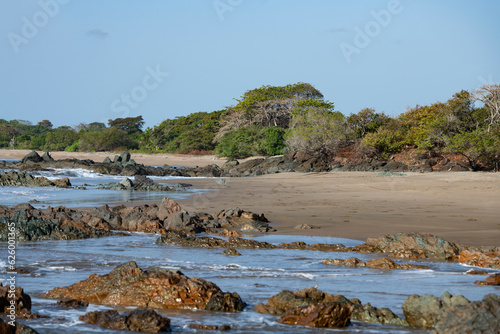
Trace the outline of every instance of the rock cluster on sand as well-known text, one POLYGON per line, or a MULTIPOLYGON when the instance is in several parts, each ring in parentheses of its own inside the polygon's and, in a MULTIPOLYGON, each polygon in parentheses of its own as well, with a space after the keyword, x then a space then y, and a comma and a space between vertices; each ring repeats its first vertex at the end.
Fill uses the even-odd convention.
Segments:
POLYGON ((19 240, 25 241, 36 240, 61 239, 62 240, 71 239, 92 238, 113 235, 112 230, 118 230, 136 232, 163 233, 167 230, 187 232, 187 233, 216 232, 222 228, 234 230, 241 230, 248 226, 253 226, 252 232, 264 232, 272 230, 263 214, 259 215, 236 208, 221 211, 217 216, 205 213, 190 213, 181 208, 175 201, 165 198, 160 205, 145 205, 134 207, 119 206, 113 207, 105 206, 86 210, 77 210, 64 207, 37 209, 28 204, 23 204, 12 207, 0 206, 0 240, 6 241, 8 236, 8 222, 15 222, 19 240))
POLYGON ((379 309, 368 304, 364 305, 357 299, 348 299, 341 295, 331 295, 314 287, 292 292, 288 290, 283 290, 276 295, 270 298, 265 305, 260 303, 255 306, 256 312, 281 316, 291 309, 326 303, 339 303, 347 305, 353 310, 350 313, 350 319, 369 323, 373 323, 404 326, 409 326, 405 320, 398 317, 389 309, 379 309))
POLYGON ((82 321, 109 329, 151 333, 171 332, 170 319, 161 316, 152 310, 135 310, 121 314, 114 310, 109 310, 107 311, 96 311, 87 313, 83 316, 80 316, 79 320, 82 321))
POLYGON ((107 275, 92 275, 87 279, 66 287, 59 287, 45 293, 43 297, 57 299, 74 299, 96 304, 121 305, 163 309, 197 309, 214 311, 233 312, 243 311, 245 304, 237 293, 224 292, 214 283, 195 277, 191 279, 178 270, 167 270, 159 268, 150 269, 145 271, 139 268, 135 262, 131 261, 115 268, 107 275))

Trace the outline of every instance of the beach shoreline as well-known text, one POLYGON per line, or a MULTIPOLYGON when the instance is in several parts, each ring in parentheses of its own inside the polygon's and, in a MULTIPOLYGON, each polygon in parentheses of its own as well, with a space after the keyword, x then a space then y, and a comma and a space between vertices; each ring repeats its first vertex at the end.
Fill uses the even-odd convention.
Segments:
MULTIPOLYGON (((225 184, 216 183, 214 178, 198 178, 186 179, 181 182, 193 184, 194 188, 208 190, 178 201, 186 211, 201 211, 215 214, 222 210, 235 207, 265 215, 277 230, 276 234, 334 237, 359 240, 402 232, 431 233, 450 241, 471 246, 500 246, 500 231, 499 210, 496 203, 500 193, 500 173, 453 172, 407 173, 403 176, 377 176, 377 172, 327 172, 323 173, 285 173, 239 178, 224 178, 225 184), (314 225, 319 229, 295 229, 300 224, 314 225)), ((203 166, 214 163, 220 166, 227 160, 211 156, 196 156, 165 154, 133 154, 132 158, 137 162, 151 165, 194 166, 203 166)), ((112 158, 116 153, 52 152, 53 159, 75 158, 101 161, 107 156, 112 158)), ((30 150, 0 150, 0 159, 21 159, 30 150)), ((138 205, 143 204, 134 202, 125 205, 138 205)))

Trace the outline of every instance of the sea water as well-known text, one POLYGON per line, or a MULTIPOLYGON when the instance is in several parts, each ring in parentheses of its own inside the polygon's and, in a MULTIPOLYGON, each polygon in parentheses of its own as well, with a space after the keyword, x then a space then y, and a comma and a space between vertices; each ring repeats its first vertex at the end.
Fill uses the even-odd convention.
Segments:
MULTIPOLYGON (((461 294, 470 300, 479 300, 489 293, 498 293, 498 287, 479 286, 472 283, 485 277, 464 274, 470 267, 455 263, 405 261, 410 263, 426 265, 429 269, 407 270, 383 270, 325 265, 321 261, 326 258, 339 258, 346 259, 353 256, 367 260, 381 255, 280 249, 241 249, 242 256, 228 256, 220 254, 222 249, 188 248, 171 245, 156 245, 155 241, 160 235, 128 232, 128 236, 112 236, 98 239, 50 241, 18 242, 16 250, 16 266, 27 270, 28 274, 16 274, 16 284, 32 297, 32 311, 51 317, 29 320, 17 319, 21 323, 25 323, 42 333, 129 333, 105 329, 79 321, 79 317, 89 311, 111 309, 107 306, 95 305, 77 309, 65 309, 56 305, 56 301, 42 298, 43 293, 56 287, 67 286, 87 278, 92 274, 106 275, 116 266, 133 260, 143 269, 155 267, 177 269, 190 277, 199 277, 215 283, 224 291, 237 292, 248 305, 243 312, 234 313, 182 310, 158 310, 161 314, 171 318, 173 332, 214 333, 188 328, 188 324, 231 325, 231 333, 427 333, 420 330, 355 322, 346 329, 318 329, 285 325, 277 322, 278 317, 256 313, 253 308, 257 303, 264 303, 272 296, 285 289, 294 291, 314 286, 331 294, 341 294, 348 298, 357 298, 378 308, 387 307, 399 316, 403 317, 401 306, 406 298, 413 294, 432 294, 439 297, 445 290, 454 295, 461 294)), ((24 202, 28 199, 37 198, 44 203, 37 205, 98 206, 113 200, 120 201, 127 197, 129 201, 154 199, 156 194, 125 194, 97 189, 97 184, 120 181, 124 177, 100 175, 83 170, 56 170, 39 174, 50 178, 69 177, 73 185, 90 184, 89 190, 42 189, 38 188, 0 188, 0 204, 11 205, 24 202)), ((322 237, 288 236, 271 234, 246 237, 275 244, 286 242, 303 241, 307 243, 341 243, 347 246, 355 246, 362 241, 322 237)), ((5 284, 7 277, 7 243, 0 243, 0 281, 5 284)), ((173 195, 188 196, 197 190, 183 193, 168 193, 169 198, 173 195)), ((133 308, 123 306, 119 311, 133 308)), ((165 193, 159 193, 158 198, 164 197, 165 193)))

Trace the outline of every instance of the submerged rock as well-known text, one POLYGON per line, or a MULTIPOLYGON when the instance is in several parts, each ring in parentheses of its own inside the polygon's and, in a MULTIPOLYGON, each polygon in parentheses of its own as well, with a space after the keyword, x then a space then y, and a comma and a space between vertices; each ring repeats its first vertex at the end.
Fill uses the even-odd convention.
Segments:
POLYGON ((64 188, 71 187, 71 184, 68 178, 58 179, 51 181, 44 177, 35 177, 29 174, 24 171, 11 171, 7 172, 2 172, 0 175, 0 186, 19 187, 62 187, 64 188))
POLYGON ((199 278, 189 278, 179 271, 156 268, 145 271, 139 268, 135 262, 131 261, 115 268, 107 275, 92 275, 87 279, 66 287, 59 287, 44 293, 44 298, 65 299, 75 299, 96 304, 121 305, 163 309, 198 309, 215 311, 234 312, 242 311, 245 305, 238 294, 221 291, 219 287, 213 283, 199 278))
POLYGON ((148 333, 152 333, 171 332, 170 319, 159 315, 154 310, 136 310, 120 314, 114 310, 109 310, 105 311, 97 311, 86 313, 84 316, 80 316, 79 320, 92 324, 96 324, 104 328, 116 330, 123 330, 148 333))
POLYGON ((279 247, 265 242, 260 242, 249 239, 244 239, 237 237, 229 237, 227 241, 223 239, 212 237, 197 237, 189 235, 183 232, 172 231, 168 231, 156 240, 156 244, 160 245, 163 244, 168 244, 186 247, 209 248, 220 248, 243 249, 254 249, 259 248, 272 249, 279 247))
POLYGON ((415 269, 427 269, 428 267, 420 265, 414 265, 405 263, 401 264, 396 263, 387 257, 369 260, 365 262, 354 257, 346 260, 340 259, 324 259, 322 263, 330 265, 341 265, 351 267, 366 267, 374 269, 400 269, 404 270, 415 269))
POLYGON ((474 282, 475 284, 480 285, 487 285, 496 286, 500 286, 500 273, 496 273, 498 274, 493 274, 489 276, 484 280, 486 281, 478 281, 474 282))

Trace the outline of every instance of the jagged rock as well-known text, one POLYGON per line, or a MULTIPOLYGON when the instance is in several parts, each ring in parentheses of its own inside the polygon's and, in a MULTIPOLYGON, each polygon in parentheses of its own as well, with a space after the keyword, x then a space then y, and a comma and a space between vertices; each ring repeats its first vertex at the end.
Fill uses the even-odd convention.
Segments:
POLYGON ((234 249, 227 249, 222 252, 221 253, 221 254, 229 256, 241 256, 241 254, 238 250, 234 249))
POLYGON ((296 241, 298 242, 284 243, 279 244, 279 246, 285 249, 299 249, 304 250, 325 251, 346 252, 351 250, 342 244, 330 244, 316 243, 311 245, 307 244, 304 242, 296 241))
POLYGON ((76 283, 68 287, 59 287, 45 293, 44 298, 75 299, 96 304, 123 305, 163 309, 197 309, 230 312, 242 311, 245 305, 237 293, 222 292, 216 284, 195 277, 191 279, 178 270, 167 270, 159 268, 155 268, 145 271, 139 268, 135 262, 131 261, 114 268, 108 275, 92 275, 87 279, 76 283))
POLYGON ((478 281, 474 282, 475 284, 480 285, 487 285, 496 286, 500 286, 500 273, 496 273, 498 274, 493 274, 486 278, 485 281, 478 281))
POLYGON ((500 251, 482 252, 478 250, 471 249, 467 249, 462 251, 458 255, 458 261, 465 264, 474 266, 490 268, 496 269, 500 269, 500 251))
POLYGON ((28 326, 15 322, 15 326, 13 326, 9 324, 9 320, 5 321, 1 318, 0 319, 0 333, 5 334, 38 334, 38 332, 28 326))
POLYGON ((109 310, 105 311, 96 311, 87 313, 83 316, 80 316, 79 320, 92 324, 96 324, 104 328, 116 330, 123 330, 139 332, 152 333, 171 332, 170 319, 161 316, 152 310, 136 310, 120 314, 114 310, 109 310))
MULTIPOLYGON (((5 287, 0 281, 0 312, 7 314, 11 314, 18 315, 23 313, 25 314, 29 314, 31 310, 31 298, 28 294, 24 293, 24 291, 21 287, 13 285, 7 285, 5 287), (14 298, 8 298, 9 294, 14 294, 14 298)), ((9 280, 5 281, 8 284, 9 280)))
POLYGON ((0 186, 28 187, 44 187, 55 186, 70 187, 71 185, 68 178, 56 180, 53 182, 44 177, 35 177, 29 174, 24 171, 19 172, 15 171, 10 171, 8 172, 2 172, 0 175, 0 186))
POLYGON ((461 295, 453 296, 447 292, 444 292, 439 299, 435 296, 427 294, 420 296, 416 294, 408 297, 403 304, 402 308, 407 322, 412 326, 422 328, 432 329, 441 318, 442 311, 454 306, 466 305, 470 303, 466 298, 461 295))
POLYGON ((119 182, 119 185, 121 185, 126 189, 132 189, 134 187, 134 183, 128 178, 126 178, 119 182))
POLYGON ((34 163, 38 163, 44 160, 43 159, 36 151, 32 151, 26 155, 21 159, 21 163, 25 164, 34 163))
POLYGON ((388 235, 378 238, 368 238, 365 244, 383 253, 389 253, 397 257, 410 258, 426 258, 444 260, 454 260, 461 250, 461 246, 447 241, 439 237, 430 234, 420 233, 397 233, 399 234, 388 235))
POLYGON ((74 299, 71 299, 67 300, 59 300, 57 303, 57 305, 65 308, 75 308, 86 307, 90 304, 89 303, 85 301, 81 301, 74 299))
POLYGON ((231 228, 247 226, 247 227, 247 231, 251 229, 266 232, 270 230, 267 218, 262 214, 258 214, 251 212, 245 211, 239 208, 233 208, 220 211, 215 217, 215 222, 223 228, 231 228), (248 226, 252 226, 250 228, 248 226))
POLYGON ((54 160, 50 154, 49 152, 45 152, 42 157, 42 160, 45 162, 50 162, 54 161, 54 160))
POLYGON ((415 269, 426 269, 429 267, 418 265, 406 264, 408 263, 400 264, 396 263, 387 257, 369 260, 365 262, 354 257, 346 260, 340 259, 324 259, 322 263, 330 265, 341 265, 351 267, 366 267, 374 269, 400 269, 404 270, 415 269))
POLYGON ((207 330, 211 330, 226 331, 231 329, 232 328, 228 325, 223 325, 219 326, 215 325, 209 325, 195 324, 191 324, 187 327, 194 329, 207 330))
POLYGON ((198 237, 190 236, 183 232, 175 231, 168 231, 156 240, 156 244, 160 245, 163 244, 171 244, 186 247, 211 248, 223 248, 246 249, 253 249, 260 248, 271 249, 278 248, 277 246, 264 242, 259 242, 254 240, 238 238, 239 237, 229 237, 227 241, 226 240, 213 237, 198 237))
POLYGON ((322 328, 342 328, 348 326, 350 323, 350 317, 354 306, 343 303, 329 302, 331 303, 322 303, 290 309, 281 316, 278 322, 286 324, 306 326, 322 328))
POLYGON ((435 331, 432 333, 439 334, 472 333, 485 334, 500 333, 500 296, 493 294, 489 294, 484 297, 482 301, 476 301, 461 305, 457 305, 451 306, 443 311, 439 319, 434 326, 435 331))
POLYGON ((324 292, 314 287, 292 292, 287 290, 283 290, 277 295, 270 298, 265 305, 260 303, 255 306, 256 312, 277 315, 282 315, 288 310, 293 308, 312 305, 320 303, 327 303, 334 302, 343 303, 353 306, 351 319, 364 322, 402 326, 409 326, 405 320, 398 317, 390 310, 386 308, 379 309, 368 304, 362 306, 361 301, 354 299, 349 300, 341 295, 333 295, 324 292))

